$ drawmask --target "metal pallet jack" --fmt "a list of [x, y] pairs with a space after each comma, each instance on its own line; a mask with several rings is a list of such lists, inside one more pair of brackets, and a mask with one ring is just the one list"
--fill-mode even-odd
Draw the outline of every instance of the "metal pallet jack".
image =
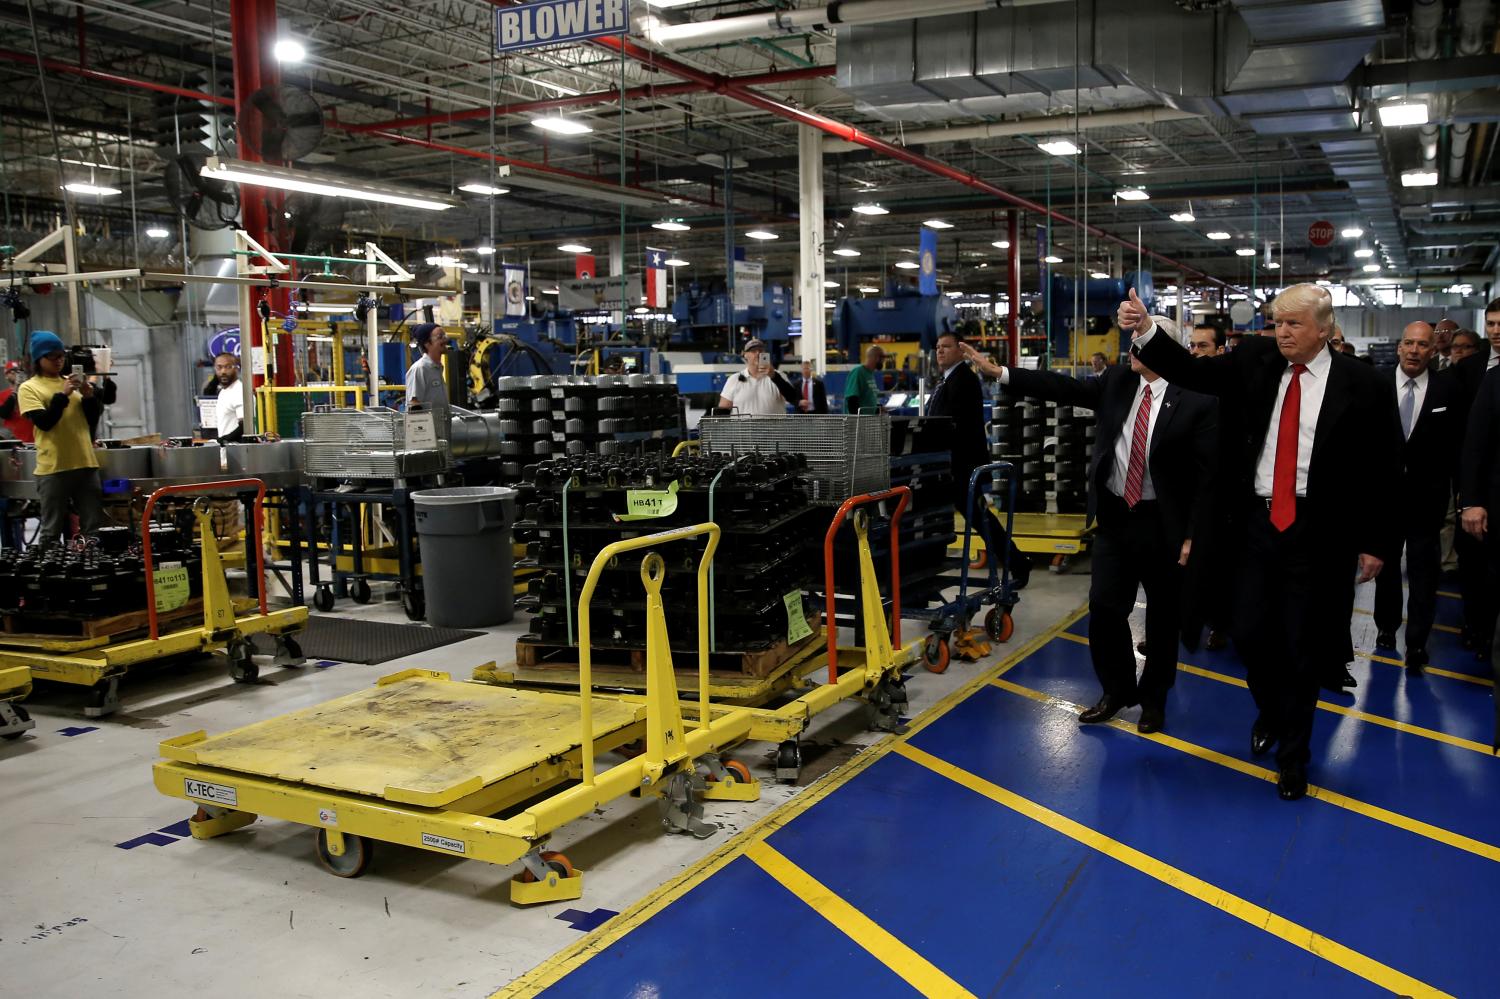
[[[92, 718], [111, 714], [119, 707], [118, 682], [130, 668], [180, 655], [225, 648], [231, 677], [238, 683], [253, 683], [259, 676], [248, 639], [255, 634], [273, 634], [277, 645], [276, 665], [290, 669], [306, 662], [292, 634], [304, 628], [309, 614], [305, 606], [268, 610], [262, 533], [265, 486], [259, 478], [165, 486], [152, 493], [144, 506], [142, 539], [146, 585], [147, 634], [141, 638], [115, 636], [87, 638], [41, 635], [0, 634], [0, 667], [28, 667], [33, 678], [91, 687], [89, 702], [83, 713]], [[247, 544], [255, 544], [259, 577], [257, 601], [237, 601], [230, 596], [207, 502], [201, 500], [194, 505], [202, 546], [203, 620], [163, 633], [157, 602], [158, 583], [152, 558], [150, 523], [155, 506], [163, 497], [187, 493], [218, 492], [255, 489], [253, 536], [247, 533]]]
[[0, 738], [14, 740], [35, 727], [36, 723], [19, 703], [31, 692], [31, 679], [29, 670], [25, 667], [9, 667], [0, 669]]
[[[756, 800], [761, 788], [741, 762], [721, 760], [723, 750], [744, 740], [752, 720], [743, 708], [708, 713], [689, 728], [679, 705], [661, 596], [666, 562], [652, 549], [639, 564], [648, 621], [646, 697], [591, 696], [590, 606], [600, 578], [622, 554], [706, 535], [708, 540], [697, 570], [700, 700], [708, 705], [708, 570], [719, 541], [719, 526], [707, 523], [612, 543], [594, 559], [580, 598], [580, 695], [513, 689], [451, 678], [445, 673], [414, 669], [383, 678], [374, 688], [212, 737], [200, 731], [164, 741], [153, 775], [157, 790], [199, 806], [189, 825], [198, 840], [221, 836], [265, 815], [317, 828], [317, 858], [333, 875], [355, 878], [366, 871], [376, 840], [505, 866], [519, 860], [524, 868], [510, 881], [511, 902], [521, 905], [580, 898], [584, 877], [562, 853], [541, 850], [553, 832], [618, 797], [656, 796], [665, 829], [706, 838], [718, 828], [702, 820], [703, 800]], [[596, 772], [596, 756], [640, 739], [646, 748], [638, 756]]]
[[[987, 511], [982, 509], [976, 515], [976, 505], [984, 501], [977, 491], [981, 477], [1000, 470], [1009, 486], [1005, 517], [1005, 534], [1011, 536], [1017, 493], [1015, 471], [1012, 463], [1000, 461], [979, 466], [971, 473], [968, 487], [964, 537], [960, 557], [962, 563], [959, 593], [956, 600], [936, 608], [923, 649], [923, 662], [929, 671], [939, 673], [946, 671], [951, 655], [966, 661], [976, 661], [992, 653], [991, 639], [997, 643], [1007, 642], [1015, 630], [1011, 612], [1020, 599], [1010, 576], [1010, 545], [1004, 545], [1001, 559], [988, 557], [992, 549], [986, 538], [985, 559], [973, 565], [968, 558], [976, 516], [988, 517]], [[969, 592], [970, 567], [987, 569], [987, 586]], [[991, 607], [985, 616], [983, 630], [971, 627], [972, 618], [985, 606]]]

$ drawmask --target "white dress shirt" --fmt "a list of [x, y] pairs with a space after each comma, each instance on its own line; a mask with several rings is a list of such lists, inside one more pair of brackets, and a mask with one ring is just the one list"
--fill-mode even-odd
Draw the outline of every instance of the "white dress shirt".
[[1413, 379], [1404, 372], [1398, 365], [1395, 372], [1398, 412], [1403, 398], [1407, 390], [1407, 381], [1414, 381], [1416, 385], [1412, 421], [1410, 430], [1414, 431], [1421, 414], [1429, 381], [1429, 370], [1425, 369]]
[[1144, 470], [1141, 498], [1142, 502], [1156, 499], [1149, 465], [1150, 445], [1162, 411], [1164, 399], [1169, 383], [1161, 377], [1150, 383], [1141, 377], [1113, 450], [1113, 465], [1107, 487], [1116, 495], [1123, 499], [1125, 495], [1129, 464], [1134, 435], [1134, 427], [1147, 384], [1151, 387], [1152, 395], [1147, 432], [1147, 463]]
[[[1308, 474], [1318, 418], [1326, 391], [1333, 360], [1327, 349], [1321, 349], [1300, 376], [1299, 430], [1297, 455], [1296, 496], [1306, 497]], [[1255, 475], [1254, 488], [1257, 496], [1272, 497], [1281, 411], [1292, 376], [1292, 366], [1290, 362], [1281, 374], [1277, 393]]]
[[768, 373], [760, 375], [751, 374], [748, 368], [727, 379], [721, 393], [721, 397], [730, 401], [733, 411], [743, 415], [785, 415], [786, 403], [778, 386]]
[[217, 436], [221, 439], [242, 427], [244, 416], [243, 386], [238, 378], [230, 386], [221, 386], [216, 398], [215, 411]]

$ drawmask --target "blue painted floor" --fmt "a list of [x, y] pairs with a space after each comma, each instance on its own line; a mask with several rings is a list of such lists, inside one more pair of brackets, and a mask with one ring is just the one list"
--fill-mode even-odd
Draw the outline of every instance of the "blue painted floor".
[[[1085, 644], [1059, 633], [767, 836], [763, 842], [860, 915], [853, 920], [798, 894], [748, 855], [736, 858], [562, 976], [547, 993], [562, 996], [874, 996], [915, 994], [1149, 996], [1256, 995], [1495, 995], [1500, 981], [1500, 953], [1487, 936], [1500, 894], [1500, 762], [1486, 752], [1493, 718], [1490, 687], [1456, 677], [1407, 678], [1400, 666], [1359, 658], [1354, 696], [1327, 695], [1314, 732], [1313, 797], [1290, 804], [1277, 799], [1269, 760], [1251, 758], [1247, 742], [1255, 710], [1233, 653], [1182, 652], [1183, 662], [1213, 675], [1180, 670], [1169, 702], [1165, 739], [1139, 736], [1132, 709], [1116, 725], [1080, 727], [1075, 711], [1099, 696]], [[1434, 665], [1477, 676], [1486, 671], [1444, 631], [1431, 644]], [[858, 927], [866, 919], [900, 943], [873, 947]], [[1356, 644], [1368, 650], [1374, 623], [1355, 619]], [[1445, 598], [1441, 622], [1454, 625], [1456, 602]]]

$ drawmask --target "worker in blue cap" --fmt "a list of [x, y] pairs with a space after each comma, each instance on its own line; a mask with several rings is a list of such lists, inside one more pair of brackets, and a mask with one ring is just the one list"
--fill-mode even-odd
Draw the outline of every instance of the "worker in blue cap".
[[51, 331], [35, 331], [27, 344], [35, 372], [17, 391], [21, 413], [34, 425], [37, 450], [35, 473], [41, 509], [40, 544], [54, 543], [65, 534], [69, 512], [77, 512], [81, 534], [94, 534], [102, 524], [103, 510], [102, 489], [93, 442], [94, 432], [105, 405], [114, 402], [115, 385], [106, 378], [102, 386], [93, 384], [82, 372], [71, 370], [64, 343]]

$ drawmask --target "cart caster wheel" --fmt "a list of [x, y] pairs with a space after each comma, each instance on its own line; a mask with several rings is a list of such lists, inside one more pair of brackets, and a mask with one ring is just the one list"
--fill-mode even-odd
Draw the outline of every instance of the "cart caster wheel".
[[[557, 873], [560, 879], [566, 879], [574, 876], [574, 869], [566, 856], [559, 852], [544, 852], [539, 855], [550, 869]], [[528, 869], [523, 867], [520, 879], [523, 883], [532, 883], [537, 880], [534, 874]]]
[[118, 687], [118, 678], [112, 678], [92, 687], [89, 692], [87, 704], [84, 710], [85, 717], [97, 718], [113, 714], [119, 708]]
[[970, 571], [981, 571], [987, 568], [988, 562], [988, 551], [984, 550], [977, 553], [975, 557], [969, 564]]
[[[9, 710], [15, 717], [15, 723], [26, 726], [31, 720], [29, 713], [20, 704], [10, 703]], [[8, 741], [13, 741], [20, 738], [29, 728], [7, 733], [0, 737]]]
[[350, 595], [356, 604], [364, 605], [369, 603], [371, 599], [372, 593], [371, 589], [367, 581], [362, 578], [358, 578], [351, 582], [349, 588]]
[[409, 620], [420, 621], [425, 619], [425, 598], [422, 591], [403, 589], [401, 600], [403, 609]]
[[799, 780], [802, 761], [799, 742], [795, 740], [787, 740], [781, 744], [777, 752], [776, 765], [776, 775], [778, 782], [785, 784], [794, 784]]
[[229, 662], [229, 672], [231, 677], [235, 682], [245, 684], [254, 684], [258, 678], [258, 666], [254, 660], [248, 644], [242, 641], [238, 641], [231, 644], [226, 651]]
[[940, 674], [946, 672], [950, 661], [950, 650], [948, 641], [943, 636], [932, 634], [925, 641], [923, 647], [923, 665], [930, 672]]
[[364, 874], [372, 858], [373, 844], [367, 838], [350, 834], [343, 834], [343, 853], [336, 856], [330, 852], [326, 830], [320, 829], [317, 834], [316, 851], [319, 862], [329, 873], [342, 878], [357, 878]]
[[331, 586], [327, 584], [320, 584], [314, 596], [313, 603], [316, 610], [326, 613], [333, 609], [335, 601]]
[[[742, 784], [750, 784], [753, 779], [747, 765], [739, 760], [726, 759], [721, 761], [730, 779], [734, 782]], [[716, 778], [710, 773], [705, 779], [710, 782], [715, 782]]]
[[289, 635], [282, 635], [276, 637], [276, 653], [274, 659], [274, 664], [283, 668], [299, 668], [305, 665], [306, 658], [298, 642]]
[[998, 608], [992, 608], [987, 614], [985, 620], [985, 631], [990, 638], [997, 642], [1007, 642], [1012, 636], [1014, 632], [1014, 621], [1009, 611], [1003, 611]]

